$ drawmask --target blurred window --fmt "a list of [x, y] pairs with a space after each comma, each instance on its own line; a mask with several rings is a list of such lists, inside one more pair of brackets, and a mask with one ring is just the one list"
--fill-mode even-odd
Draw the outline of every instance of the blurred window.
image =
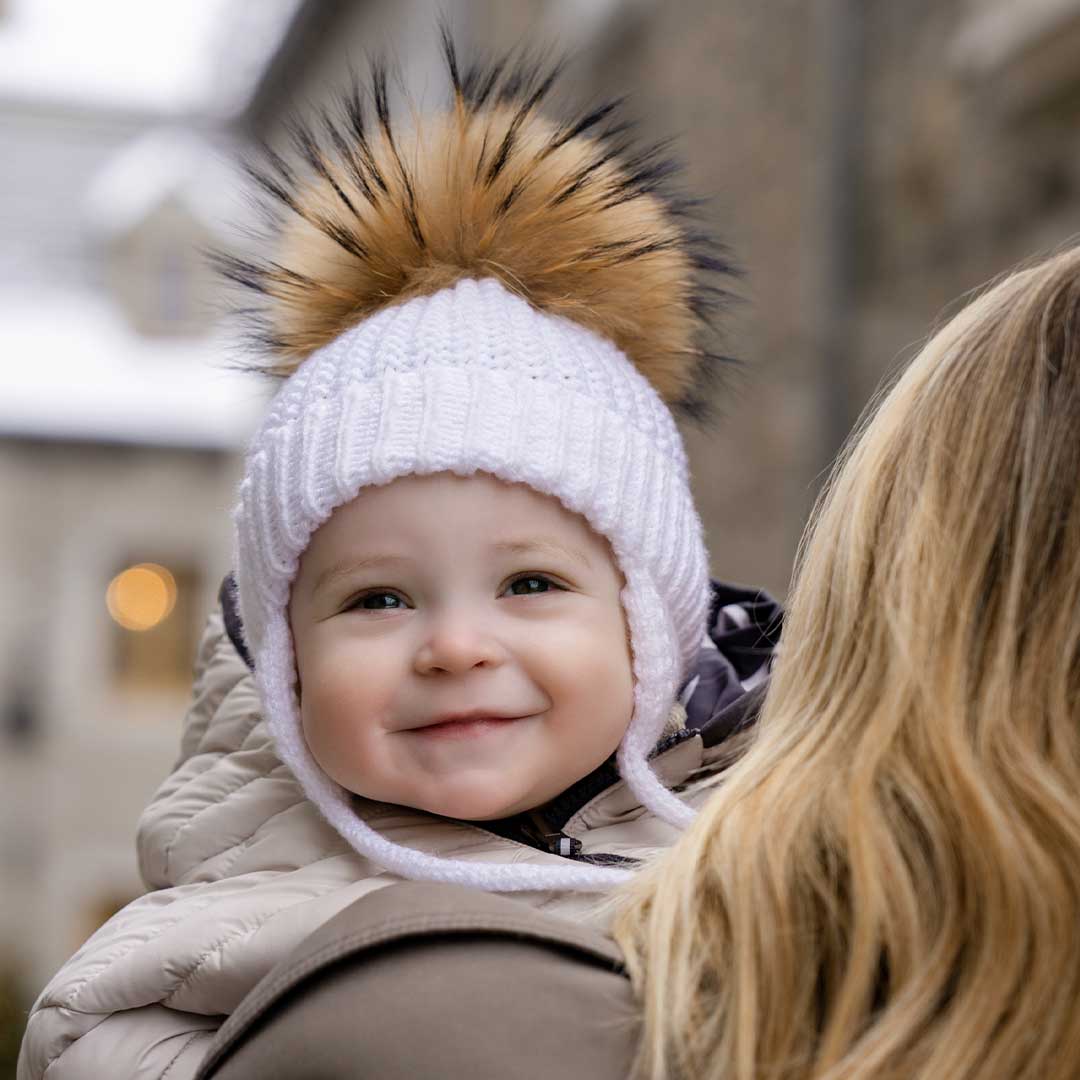
[[201, 577], [196, 565], [169, 561], [167, 565], [133, 560], [119, 566], [106, 591], [105, 602], [112, 619], [111, 663], [113, 682], [118, 689], [139, 691], [187, 689], [190, 685], [197, 641], [197, 606]]
[[132, 228], [113, 239], [108, 256], [109, 291], [134, 329], [145, 337], [190, 337], [204, 335], [210, 326], [212, 293], [215, 284], [200, 255], [200, 250], [213, 244], [214, 238], [182, 204], [170, 198]]
[[180, 253], [174, 250], [167, 250], [162, 253], [160, 268], [159, 303], [158, 314], [161, 322], [167, 326], [186, 325], [192, 321], [191, 286], [189, 268]]

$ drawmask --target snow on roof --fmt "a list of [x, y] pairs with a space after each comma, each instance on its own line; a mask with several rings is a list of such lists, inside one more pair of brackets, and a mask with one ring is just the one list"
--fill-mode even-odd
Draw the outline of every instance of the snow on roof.
[[299, 7], [300, 0], [188, 0], [183, 3], [151, 3], [146, 0], [7, 0], [0, 24], [0, 95], [13, 99], [73, 103], [105, 109], [131, 109], [170, 115], [234, 116], [245, 107], [267, 62], [277, 49]]
[[49, 294], [48, 300], [6, 292], [0, 295], [0, 435], [228, 450], [244, 446], [266, 406], [267, 388], [257, 378], [225, 369], [230, 356], [228, 342], [220, 336], [194, 340], [152, 340], [139, 337], [109, 303], [90, 294]]
[[211, 230], [220, 229], [222, 222], [236, 220], [242, 211], [240, 174], [228, 161], [227, 152], [199, 134], [182, 128], [154, 129], [135, 139], [110, 160], [91, 183], [85, 205], [89, 227], [94, 231], [105, 234], [117, 234], [134, 227], [170, 196], [175, 198]]

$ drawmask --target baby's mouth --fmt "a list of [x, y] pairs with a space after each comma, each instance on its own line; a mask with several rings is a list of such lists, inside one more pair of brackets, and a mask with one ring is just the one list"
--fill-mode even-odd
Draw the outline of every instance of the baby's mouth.
[[428, 724], [408, 729], [411, 734], [427, 738], [465, 738], [478, 736], [506, 728], [518, 721], [527, 719], [527, 716], [504, 715], [481, 713], [469, 713], [471, 714], [451, 715], [437, 718]]

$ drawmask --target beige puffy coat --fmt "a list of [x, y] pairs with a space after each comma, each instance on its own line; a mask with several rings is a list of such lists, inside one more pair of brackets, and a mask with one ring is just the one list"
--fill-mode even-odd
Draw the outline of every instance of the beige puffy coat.
[[[398, 880], [359, 856], [316, 812], [278, 759], [260, 713], [253, 677], [226, 633], [220, 612], [212, 615], [199, 649], [193, 702], [185, 721], [180, 760], [141, 818], [138, 835], [139, 866], [150, 891], [127, 906], [97, 931], [48, 984], [31, 1010], [18, 1067], [17, 1080], [191, 1079], [217, 1028], [259, 980], [306, 937], [358, 897]], [[396, 842], [439, 855], [465, 860], [555, 863], [560, 857], [483, 829], [391, 805], [360, 802], [367, 821]], [[563, 833], [580, 841], [582, 854], [642, 855], [675, 840], [674, 828], [645, 813], [618, 781], [583, 804], [563, 827]], [[713, 771], [722, 751], [706, 749], [696, 733], [656, 758], [657, 771], [671, 784], [680, 784]], [[516, 893], [513, 898], [555, 914], [598, 925], [597, 897], [578, 893]]]

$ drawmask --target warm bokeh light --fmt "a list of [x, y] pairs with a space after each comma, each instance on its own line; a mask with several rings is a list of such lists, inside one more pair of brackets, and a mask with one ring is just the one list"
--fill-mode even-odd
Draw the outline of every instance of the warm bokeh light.
[[115, 621], [125, 628], [134, 631], [145, 631], [161, 623], [172, 612], [176, 599], [176, 582], [170, 571], [160, 565], [149, 563], [142, 563], [124, 570], [111, 581], [107, 590], [106, 601], [109, 612]]

